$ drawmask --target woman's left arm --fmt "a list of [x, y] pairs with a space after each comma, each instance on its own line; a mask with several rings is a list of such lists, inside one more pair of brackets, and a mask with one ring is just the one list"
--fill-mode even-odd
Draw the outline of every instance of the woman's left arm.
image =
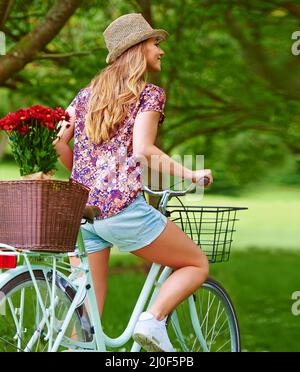
[[59, 160], [64, 166], [67, 170], [68, 169], [71, 173], [73, 165], [73, 151], [69, 144], [74, 135], [75, 121], [75, 109], [71, 106], [66, 110], [70, 116], [70, 122], [63, 121], [60, 132], [58, 133], [58, 137], [53, 143], [58, 154]]

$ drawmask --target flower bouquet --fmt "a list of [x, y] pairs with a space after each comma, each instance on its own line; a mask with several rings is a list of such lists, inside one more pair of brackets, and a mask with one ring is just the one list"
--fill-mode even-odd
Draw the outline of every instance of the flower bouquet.
[[0, 120], [0, 129], [7, 133], [13, 155], [20, 169], [20, 175], [28, 179], [46, 179], [50, 177], [56, 169], [56, 164], [58, 156], [53, 145], [53, 141], [58, 137], [58, 133], [61, 127], [61, 121], [69, 121], [70, 117], [68, 113], [59, 107], [52, 109], [48, 107], [35, 105], [28, 108], [19, 110], [13, 113], [9, 113], [7, 116]]
[[22, 180], [14, 181], [0, 181], [0, 242], [13, 246], [19, 249], [26, 249], [49, 252], [70, 252], [74, 250], [83, 212], [88, 199], [89, 190], [82, 185], [71, 180], [67, 181], [52, 180], [47, 177], [55, 169], [58, 156], [53, 143], [58, 136], [62, 121], [69, 121], [70, 117], [67, 112], [60, 108], [53, 109], [36, 105], [9, 114], [0, 121], [0, 129], [7, 133], [13, 154], [19, 166]]

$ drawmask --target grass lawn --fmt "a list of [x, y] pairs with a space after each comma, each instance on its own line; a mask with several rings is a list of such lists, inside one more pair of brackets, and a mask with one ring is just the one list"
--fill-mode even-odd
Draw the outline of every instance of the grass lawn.
[[[267, 251], [260, 249], [250, 249], [243, 251], [233, 252], [230, 260], [226, 263], [211, 265], [211, 275], [223, 284], [232, 298], [239, 319], [243, 351], [300, 351], [300, 316], [294, 316], [290, 310], [294, 301], [291, 298], [293, 292], [300, 290], [299, 269], [300, 253], [293, 251]], [[131, 255], [123, 256], [112, 256], [110, 263], [111, 268], [106, 306], [103, 317], [104, 327], [107, 334], [112, 337], [116, 337], [120, 335], [126, 325], [146, 275], [144, 271], [129, 267], [138, 264], [142, 261]]]

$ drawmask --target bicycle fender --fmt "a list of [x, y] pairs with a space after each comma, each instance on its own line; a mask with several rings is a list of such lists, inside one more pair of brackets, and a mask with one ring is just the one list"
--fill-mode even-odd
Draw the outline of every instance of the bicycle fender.
[[[0, 275], [0, 290], [10, 281], [17, 276], [18, 276], [26, 272], [30, 272], [27, 265], [22, 265], [12, 269], [8, 270], [1, 274]], [[45, 270], [46, 268], [50, 273], [51, 269], [50, 267], [46, 267], [43, 265], [31, 265], [33, 271], [39, 270], [44, 272]], [[70, 282], [66, 276], [60, 272], [58, 273], [59, 277], [70, 283]]]

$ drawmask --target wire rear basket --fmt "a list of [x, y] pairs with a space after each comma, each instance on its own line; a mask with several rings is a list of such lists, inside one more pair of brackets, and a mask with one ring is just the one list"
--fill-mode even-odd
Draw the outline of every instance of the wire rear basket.
[[229, 261], [230, 252], [233, 239], [233, 234], [235, 231], [235, 222], [238, 221], [237, 216], [237, 211], [247, 209], [244, 207], [232, 207], [210, 206], [185, 206], [167, 206], [167, 216], [181, 228], [185, 233], [191, 237], [196, 244], [200, 246], [201, 250], [206, 254], [211, 263]]

